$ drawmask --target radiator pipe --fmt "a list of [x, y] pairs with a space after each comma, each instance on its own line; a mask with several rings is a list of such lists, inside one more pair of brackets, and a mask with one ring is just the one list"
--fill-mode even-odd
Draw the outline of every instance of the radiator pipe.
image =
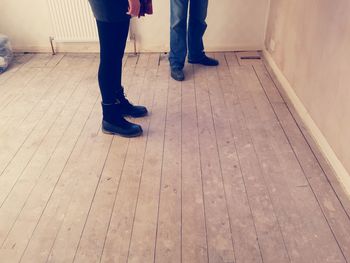
[[52, 55], [56, 55], [56, 54], [53, 43], [54, 38], [50, 36], [49, 39], [51, 47], [52, 53]]

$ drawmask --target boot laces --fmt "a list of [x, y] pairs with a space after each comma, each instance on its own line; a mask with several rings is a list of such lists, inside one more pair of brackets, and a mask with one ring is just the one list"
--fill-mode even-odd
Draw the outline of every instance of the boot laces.
[[115, 101], [119, 104], [120, 103], [127, 107], [133, 107], [135, 106], [131, 103], [130, 102], [127, 98], [127, 97], [124, 92], [124, 91], [123, 87], [120, 92], [118, 92], [117, 100]]

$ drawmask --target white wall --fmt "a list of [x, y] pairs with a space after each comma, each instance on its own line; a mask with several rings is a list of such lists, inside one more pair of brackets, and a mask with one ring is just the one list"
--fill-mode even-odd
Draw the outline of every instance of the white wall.
[[346, 0], [331, 1], [329, 0], [289, 1], [271, 0], [271, 8], [266, 37], [266, 44], [271, 63], [275, 66], [275, 70], [285, 81], [285, 87], [289, 87], [289, 93], [294, 95], [294, 104], [303, 106], [297, 107], [304, 121], [343, 183], [350, 195], [350, 102], [350, 68], [349, 64], [350, 50], [350, 1]]
[[0, 32], [9, 36], [11, 39], [13, 47], [29, 51], [33, 49], [48, 49], [48, 40], [51, 30], [50, 20], [46, 0], [36, 0], [32, 1], [26, 0], [0, 0]]
[[[209, 4], [208, 17], [208, 28], [205, 37], [206, 49], [210, 51], [252, 49], [262, 49], [264, 41], [265, 24], [268, 6], [268, 0], [221, 0], [217, 1], [211, 0]], [[13, 46], [16, 50], [27, 51], [49, 51], [50, 47], [48, 39], [53, 33], [46, 0], [0, 0], [0, 33], [6, 34], [11, 38]], [[138, 41], [137, 45], [140, 51], [167, 51], [169, 47], [169, 0], [154, 0], [154, 15], [139, 20], [133, 19], [133, 26]], [[64, 45], [59, 47], [64, 51], [73, 50], [78, 47], [71, 45]], [[84, 50], [96, 50], [97, 45], [85, 45]], [[82, 50], [81, 45], [77, 49]]]

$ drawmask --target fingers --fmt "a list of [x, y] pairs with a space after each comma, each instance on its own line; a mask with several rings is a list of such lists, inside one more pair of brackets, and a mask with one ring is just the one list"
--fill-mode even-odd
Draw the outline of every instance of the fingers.
[[140, 11], [136, 11], [138, 10], [132, 7], [129, 7], [129, 11], [126, 13], [132, 16], [138, 16], [139, 12]]
[[140, 11], [140, 4], [139, 0], [129, 0], [129, 8], [127, 14], [131, 15], [132, 16], [138, 16]]

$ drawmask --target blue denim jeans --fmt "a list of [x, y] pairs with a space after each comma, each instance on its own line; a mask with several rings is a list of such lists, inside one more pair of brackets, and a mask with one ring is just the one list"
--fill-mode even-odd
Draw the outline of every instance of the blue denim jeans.
[[[207, 16], [208, 0], [170, 0], [171, 7], [170, 38], [170, 50], [169, 59], [171, 68], [183, 69], [187, 53], [187, 45], [188, 47], [188, 60], [193, 61], [201, 60], [205, 55], [204, 51], [203, 38], [204, 33], [207, 27], [205, 20]], [[188, 29], [187, 31], [187, 14], [189, 13]], [[188, 45], [186, 44], [188, 39]]]

